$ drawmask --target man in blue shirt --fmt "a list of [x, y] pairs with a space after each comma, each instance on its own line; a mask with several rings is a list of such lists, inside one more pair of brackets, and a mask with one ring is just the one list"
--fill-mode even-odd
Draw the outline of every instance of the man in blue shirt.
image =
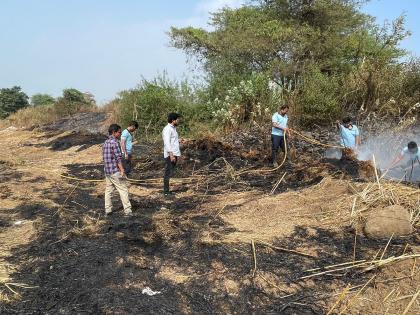
[[137, 130], [139, 125], [136, 121], [131, 121], [128, 125], [127, 129], [124, 130], [121, 135], [121, 148], [123, 156], [123, 163], [126, 175], [130, 174], [132, 169], [132, 165], [133, 143], [133, 139], [132, 134]]
[[282, 105], [277, 112], [273, 114], [272, 119], [272, 129], [271, 133], [272, 149], [272, 159], [273, 167], [278, 167], [277, 156], [280, 147], [282, 150], [284, 154], [285, 152], [284, 134], [286, 133], [287, 137], [291, 135], [287, 126], [288, 122], [288, 116], [287, 114], [289, 109], [288, 105]]
[[337, 122], [339, 130], [340, 130], [341, 144], [343, 147], [353, 149], [351, 150], [356, 150], [357, 148], [361, 143], [361, 139], [358, 127], [352, 123], [351, 117], [347, 117], [342, 120], [342, 125], [338, 122]]

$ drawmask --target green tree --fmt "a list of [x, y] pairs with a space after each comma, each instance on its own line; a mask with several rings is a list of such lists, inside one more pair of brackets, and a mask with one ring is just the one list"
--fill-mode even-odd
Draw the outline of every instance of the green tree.
[[83, 93], [79, 90], [72, 88], [64, 89], [62, 97], [59, 97], [56, 102], [55, 105], [57, 112], [60, 116], [70, 115], [84, 109], [89, 108], [95, 106], [93, 95], [87, 93]]
[[[335, 119], [329, 112], [333, 103], [324, 99], [320, 88], [310, 93], [309, 88], [317, 88], [308, 80], [320, 78], [325, 84], [331, 83], [331, 89], [336, 90], [332, 81], [338, 78], [343, 85], [347, 80], [357, 81], [359, 91], [362, 95], [358, 102], [363, 102], [364, 108], [375, 110], [378, 97], [381, 93], [381, 71], [397, 63], [405, 53], [398, 45], [408, 34], [404, 28], [404, 18], [398, 18], [390, 28], [379, 28], [374, 22], [374, 18], [360, 11], [360, 3], [365, 1], [349, 0], [259, 0], [237, 9], [226, 8], [212, 14], [211, 23], [213, 28], [209, 30], [191, 27], [179, 28], [172, 27], [169, 34], [173, 46], [183, 50], [190, 56], [196, 57], [207, 73], [209, 99], [223, 99], [231, 88], [238, 85], [242, 80], [249, 80], [253, 73], [263, 74], [282, 88], [285, 88], [295, 96], [300, 95], [296, 100], [301, 102], [309, 97], [313, 103], [325, 104], [326, 108], [316, 113], [324, 113], [328, 119]], [[334, 91], [334, 103], [343, 108], [355, 102], [348, 95], [346, 89], [342, 89], [337, 96]], [[310, 109], [301, 104], [300, 109]], [[339, 113], [340, 109], [332, 112]]]
[[28, 100], [28, 96], [23, 92], [19, 86], [15, 86], [11, 88], [4, 88], [0, 89], [0, 118], [5, 118], [16, 111], [29, 105]]
[[34, 94], [31, 98], [31, 105], [33, 106], [37, 106], [50, 105], [54, 104], [55, 100], [51, 95], [47, 94], [43, 94], [39, 93], [40, 94]]
[[62, 99], [65, 101], [73, 103], [85, 103], [86, 101], [84, 95], [81, 91], [78, 90], [73, 88], [68, 88], [70, 89], [64, 89]]

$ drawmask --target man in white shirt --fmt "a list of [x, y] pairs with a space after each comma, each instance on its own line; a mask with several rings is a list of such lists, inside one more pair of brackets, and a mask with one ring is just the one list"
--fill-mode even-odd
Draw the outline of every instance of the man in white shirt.
[[409, 181], [411, 181], [413, 176], [413, 171], [416, 166], [420, 166], [420, 151], [416, 142], [412, 141], [410, 141], [405, 148], [403, 148], [399, 155], [393, 160], [389, 168], [389, 169], [393, 168], [397, 165], [405, 158], [407, 158], [407, 160], [406, 164], [401, 167], [405, 170], [410, 170], [409, 175]]
[[170, 196], [174, 194], [169, 189], [169, 181], [172, 176], [178, 159], [181, 155], [178, 134], [176, 128], [179, 122], [180, 115], [176, 113], [170, 113], [168, 116], [168, 123], [162, 131], [162, 135], [164, 146], [165, 171], [164, 176], [164, 196]]

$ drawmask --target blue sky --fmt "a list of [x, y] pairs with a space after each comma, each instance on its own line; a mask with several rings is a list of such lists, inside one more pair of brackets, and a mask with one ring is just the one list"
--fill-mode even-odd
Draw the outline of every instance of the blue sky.
[[[238, 7], [244, 0], [185, 0], [181, 1], [167, 0], [23, 0], [0, 0], [0, 87], [10, 87], [17, 84], [29, 95], [37, 93], [48, 93], [54, 96], [60, 95], [63, 88], [72, 87], [93, 93], [100, 104], [115, 97], [119, 91], [133, 87], [140, 81], [142, 76], [149, 79], [165, 70], [171, 78], [194, 77], [194, 66], [188, 65], [184, 53], [168, 46], [169, 39], [166, 33], [171, 26], [206, 26], [209, 11], [213, 11], [226, 5]], [[391, 20], [405, 12], [407, 17], [407, 28], [413, 32], [411, 37], [403, 42], [403, 47], [420, 56], [420, 23], [416, 23], [420, 9], [420, 0], [373, 0], [362, 10], [377, 17], [378, 23], [382, 24], [385, 19]]]

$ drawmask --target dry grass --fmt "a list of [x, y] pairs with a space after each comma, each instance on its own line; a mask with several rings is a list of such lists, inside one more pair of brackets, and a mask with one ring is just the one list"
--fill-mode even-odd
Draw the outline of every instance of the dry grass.
[[[44, 106], [35, 106], [37, 107], [30, 106], [20, 110], [12, 114], [4, 120], [0, 120], [0, 128], [2, 129], [11, 126], [22, 128], [32, 127], [39, 126], [55, 122], [55, 121], [68, 115], [68, 113], [64, 113], [58, 109], [53, 105], [46, 105]], [[101, 109], [94, 107], [86, 107], [79, 110], [78, 112], [82, 112], [91, 111], [95, 112], [97, 111], [101, 111]]]
[[386, 181], [382, 181], [379, 177], [376, 182], [367, 184], [362, 191], [356, 193], [353, 202], [351, 217], [354, 226], [357, 226], [364, 221], [367, 215], [373, 208], [384, 207], [392, 205], [400, 205], [407, 209], [410, 213], [411, 221], [413, 227], [420, 227], [420, 192], [418, 188], [407, 186], [400, 183]]
[[38, 125], [47, 124], [52, 122], [58, 119], [59, 117], [53, 105], [49, 106], [28, 107], [18, 111], [8, 117], [8, 118], [1, 122], [4, 127], [8, 126], [23, 127], [28, 127]]

